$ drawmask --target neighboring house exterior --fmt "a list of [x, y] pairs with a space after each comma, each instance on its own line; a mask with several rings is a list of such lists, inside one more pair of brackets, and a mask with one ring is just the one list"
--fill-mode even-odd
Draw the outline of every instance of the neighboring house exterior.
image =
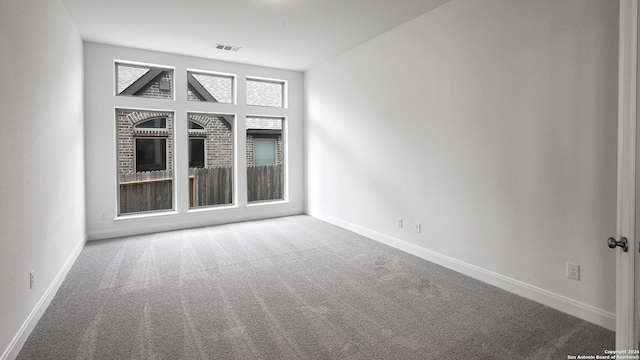
[[118, 95], [147, 97], [152, 98], [171, 99], [173, 95], [171, 90], [173, 87], [173, 78], [171, 70], [157, 69], [150, 69], [141, 67], [121, 65], [119, 64], [117, 69], [118, 79]]
[[[273, 118], [263, 118], [249, 117], [246, 121], [247, 136], [246, 139], [246, 158], [247, 166], [272, 164], [283, 164], [282, 120]], [[272, 148], [275, 153], [273, 161], [269, 161], [269, 155], [267, 154]], [[255, 161], [257, 157], [262, 161]], [[255, 154], [260, 151], [264, 154]], [[268, 142], [274, 142], [271, 144]]]
[[[154, 170], [172, 170], [173, 164], [174, 142], [173, 138], [174, 116], [172, 112], [137, 111], [120, 109], [116, 113], [118, 124], [118, 150], [119, 174], [123, 174]], [[189, 153], [189, 167], [231, 167], [233, 163], [233, 119], [228, 116], [199, 113], [188, 113]], [[283, 164], [283, 156], [282, 119], [251, 117], [246, 119], [246, 166], [278, 164]], [[118, 95], [138, 96], [156, 98], [172, 98], [173, 78], [170, 70], [155, 69], [118, 65]], [[214, 76], [188, 73], [188, 97], [190, 101], [232, 102], [232, 77]], [[248, 99], [248, 103], [255, 102], [277, 102], [277, 96], [263, 90], [261, 95]]]
[[233, 120], [223, 116], [216, 116], [208, 114], [194, 113], [189, 113], [189, 167], [231, 167], [233, 164], [233, 141], [232, 126]]
[[[157, 168], [165, 167], [161, 170], [172, 170], [173, 162], [172, 163], [174, 145], [172, 136], [173, 122], [173, 112], [160, 112], [125, 110], [119, 109], [116, 114], [118, 123], [118, 167], [120, 175], [135, 172], [154, 170], [152, 164]], [[147, 159], [145, 165], [141, 164], [140, 157]], [[166, 148], [164, 153], [154, 153]]]

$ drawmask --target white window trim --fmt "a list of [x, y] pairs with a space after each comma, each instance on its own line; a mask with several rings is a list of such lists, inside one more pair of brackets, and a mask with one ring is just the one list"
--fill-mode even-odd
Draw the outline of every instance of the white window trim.
[[[289, 116], [267, 115], [250, 113], [245, 116], [245, 125], [247, 119], [252, 117], [278, 119], [282, 120], [281, 129], [283, 164], [283, 199], [256, 201], [251, 202], [247, 200], [247, 207], [260, 206], [275, 205], [279, 204], [290, 203], [289, 184], [289, 168], [288, 141], [289, 143], [288, 134], [288, 124]], [[245, 138], [246, 136], [246, 126], [245, 128]], [[245, 171], [246, 169], [246, 163], [245, 165]]]
[[[232, 163], [232, 172], [233, 176], [232, 183], [232, 200], [231, 204], [225, 204], [195, 207], [188, 207], [186, 213], [189, 214], [211, 211], [219, 211], [239, 208], [238, 203], [238, 154], [238, 145], [237, 147], [238, 137], [236, 133], [237, 129], [237, 122], [238, 114], [236, 113], [215, 112], [199, 111], [187, 111], [186, 114], [187, 121], [192, 121], [189, 117], [191, 114], [195, 115], [199, 114], [212, 116], [216, 117], [221, 116], [226, 116], [234, 118], [231, 125], [232, 129], [232, 152], [233, 156]], [[190, 137], [187, 130], [187, 142]], [[206, 164], [206, 148], [205, 146], [205, 166]], [[176, 172], [174, 172], [174, 176], [176, 176]]]

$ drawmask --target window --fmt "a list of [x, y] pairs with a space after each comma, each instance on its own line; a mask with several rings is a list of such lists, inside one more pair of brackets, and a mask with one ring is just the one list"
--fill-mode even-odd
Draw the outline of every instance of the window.
[[276, 165], [276, 138], [257, 138], [252, 141], [254, 141], [254, 163], [256, 166], [267, 165]]
[[206, 131], [204, 126], [194, 121], [190, 120], [188, 121], [189, 141], [189, 168], [205, 168], [205, 145]]
[[190, 121], [192, 120], [188, 121], [188, 129], [191, 130], [205, 130], [204, 126], [199, 124], [194, 121]]
[[189, 139], [189, 168], [204, 168], [205, 164], [205, 139], [191, 138], [193, 139]]
[[136, 125], [135, 126], [136, 129], [166, 129], [166, 118], [158, 118], [154, 119], [148, 120]]
[[285, 82], [278, 80], [265, 80], [261, 79], [247, 78], [246, 83], [246, 105], [252, 105], [270, 107], [284, 107], [285, 89]]
[[173, 71], [170, 69], [120, 63], [116, 63], [116, 73], [117, 91], [116, 95], [121, 96], [134, 96], [163, 99], [173, 99]]
[[200, 113], [188, 113], [189, 156], [189, 182], [190, 208], [195, 208], [229, 204], [233, 203], [233, 186], [234, 142], [233, 133], [234, 115]]
[[157, 112], [144, 110], [116, 109], [116, 115], [117, 123], [118, 151], [119, 215], [173, 209], [173, 139], [172, 135], [173, 123], [173, 112]]
[[[234, 174], [238, 173], [234, 148], [239, 136], [246, 136], [246, 172], [248, 202], [281, 200], [285, 199], [285, 140], [284, 136], [285, 114], [278, 111], [287, 107], [287, 82], [283, 80], [246, 77], [246, 105], [270, 108], [269, 115], [254, 115], [245, 117], [246, 134], [235, 134], [236, 115], [216, 112], [232, 108], [236, 101], [237, 75], [210, 72], [205, 70], [188, 70], [177, 75], [173, 66], [143, 64], [118, 60], [114, 62], [117, 141], [118, 215], [124, 215], [176, 210], [175, 194], [179, 194], [174, 186], [174, 169], [178, 164], [181, 172], [176, 175], [182, 180], [188, 179], [189, 209], [235, 204]], [[175, 99], [174, 85], [177, 80], [186, 88], [186, 98]], [[182, 126], [181, 137], [186, 127], [186, 138], [174, 138], [174, 126]], [[137, 104], [138, 109], [117, 108], [121, 105]], [[125, 99], [121, 97], [143, 97], [148, 99]], [[174, 113], [178, 109], [183, 109], [181, 114]], [[175, 110], [152, 110], [172, 108]], [[173, 101], [160, 102], [164, 99]]]
[[284, 119], [273, 117], [247, 117], [246, 122], [246, 130], [247, 128], [246, 141], [247, 147], [246, 151], [248, 199], [250, 202], [270, 200], [280, 200], [284, 199], [284, 143], [282, 133]]
[[135, 168], [137, 173], [148, 171], [165, 170], [167, 169], [166, 154], [166, 138], [135, 138]]
[[187, 76], [188, 87], [187, 90], [188, 101], [203, 101], [221, 103], [234, 103], [234, 76], [230, 75], [214, 74], [200, 73], [188, 71]]

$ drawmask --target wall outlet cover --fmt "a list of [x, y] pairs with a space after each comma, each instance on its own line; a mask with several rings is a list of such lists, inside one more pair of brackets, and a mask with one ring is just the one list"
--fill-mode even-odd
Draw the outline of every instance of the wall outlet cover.
[[578, 280], [580, 280], [580, 265], [567, 262], [567, 271], [566, 276], [571, 279]]

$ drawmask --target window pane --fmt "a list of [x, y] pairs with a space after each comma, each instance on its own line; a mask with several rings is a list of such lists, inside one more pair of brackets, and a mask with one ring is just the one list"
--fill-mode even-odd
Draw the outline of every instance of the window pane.
[[252, 117], [247, 117], [246, 122], [247, 133], [246, 137], [247, 189], [249, 202], [271, 200], [280, 200], [284, 199], [284, 143], [282, 133], [284, 119], [280, 118]]
[[166, 138], [135, 138], [136, 154], [136, 172], [162, 170], [166, 170]]
[[206, 74], [188, 72], [187, 76], [188, 82], [188, 101], [205, 101], [223, 103], [233, 103], [233, 76]]
[[189, 139], [189, 168], [203, 168], [205, 161], [205, 139]]
[[169, 69], [156, 68], [124, 64], [116, 64], [117, 72], [117, 95], [124, 96], [134, 96], [154, 98], [169, 99], [173, 99], [173, 71]]
[[276, 139], [267, 139], [255, 138], [254, 141], [254, 164], [258, 166], [263, 165], [276, 165]]
[[207, 114], [201, 113], [188, 113], [189, 153], [189, 182], [190, 208], [228, 204], [232, 204], [233, 166], [234, 162], [233, 153], [233, 127], [234, 117], [230, 115]]
[[247, 78], [246, 83], [246, 101], [247, 105], [252, 105], [274, 107], [283, 107], [284, 87], [284, 82], [259, 80]]
[[135, 124], [135, 128], [166, 128], [166, 118], [158, 118], [156, 119], [148, 120], [136, 125]]
[[116, 109], [118, 140], [118, 170], [119, 192], [119, 215], [152, 211], [173, 209], [173, 178], [172, 174], [173, 160], [173, 142], [172, 135], [173, 113]]
[[191, 129], [204, 130], [204, 126], [197, 123], [193, 121], [188, 121], [188, 129]]

